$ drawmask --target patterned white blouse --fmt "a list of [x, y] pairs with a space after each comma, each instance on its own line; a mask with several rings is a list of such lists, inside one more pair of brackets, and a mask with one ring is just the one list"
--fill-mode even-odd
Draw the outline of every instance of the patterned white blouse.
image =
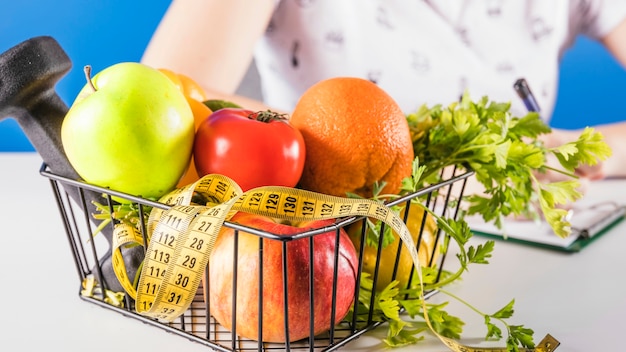
[[525, 107], [513, 90], [515, 79], [525, 77], [539, 102], [544, 119], [550, 117], [556, 100], [560, 57], [572, 45], [577, 35], [582, 34], [598, 39], [606, 34], [626, 17], [626, 0], [277, 0], [275, 12], [265, 35], [256, 47], [255, 57], [262, 84], [264, 99], [271, 106], [289, 111], [293, 109], [299, 96], [310, 86], [320, 80], [335, 76], [356, 76], [372, 80], [394, 97], [406, 113], [413, 111], [422, 104], [448, 104], [457, 100], [466, 89], [474, 100], [485, 95], [500, 102], [512, 102], [512, 112], [520, 116], [526, 112]]

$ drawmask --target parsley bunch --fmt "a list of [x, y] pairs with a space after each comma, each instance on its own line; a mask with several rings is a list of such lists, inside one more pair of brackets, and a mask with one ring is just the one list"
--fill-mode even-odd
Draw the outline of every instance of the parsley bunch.
[[[510, 104], [492, 102], [486, 97], [474, 102], [466, 92], [460, 102], [454, 102], [444, 109], [440, 104], [430, 108], [423, 106], [414, 113], [406, 115], [411, 132], [415, 154], [425, 168], [421, 180], [425, 183], [434, 183], [443, 168], [455, 165], [464, 165], [474, 170], [476, 179], [484, 188], [484, 194], [472, 194], [467, 197], [469, 203], [468, 214], [479, 214], [486, 221], [501, 227], [504, 218], [511, 215], [521, 215], [531, 218], [544, 217], [558, 236], [565, 237], [571, 232], [566, 210], [558, 207], [578, 200], [582, 196], [577, 190], [580, 184], [573, 171], [584, 164], [595, 165], [598, 161], [607, 159], [611, 154], [611, 150], [600, 133], [589, 127], [584, 130], [576, 141], [553, 147], [546, 147], [539, 137], [551, 132], [551, 128], [542, 121], [537, 113], [532, 112], [522, 117], [515, 117], [509, 112]], [[558, 172], [570, 177], [567, 181], [544, 182], [536, 176], [549, 171]], [[559, 161], [557, 166], [549, 165], [547, 161], [551, 154]]]
[[[575, 141], [554, 147], [546, 147], [540, 137], [551, 132], [551, 128], [542, 121], [537, 113], [532, 112], [522, 117], [515, 117], [509, 111], [511, 104], [492, 102], [486, 97], [473, 102], [466, 92], [460, 101], [447, 106], [421, 107], [414, 113], [407, 115], [415, 153], [412, 176], [403, 180], [402, 194], [398, 195], [375, 195], [376, 199], [397, 197], [415, 192], [424, 187], [442, 181], [443, 169], [460, 166], [473, 170], [475, 179], [483, 188], [483, 192], [466, 195], [467, 215], [479, 214], [486, 221], [502, 227], [502, 221], [509, 216], [544, 217], [558, 236], [566, 237], [571, 231], [566, 210], [559, 207], [581, 198], [575, 169], [583, 165], [592, 165], [611, 156], [611, 149], [603, 140], [602, 135], [587, 127]], [[420, 283], [412, 283], [410, 288], [398, 288], [398, 281], [392, 281], [382, 292], [372, 289], [372, 280], [367, 273], [362, 273], [359, 301], [366, 311], [357, 313], [358, 321], [365, 323], [370, 318], [374, 321], [387, 322], [389, 327], [385, 343], [392, 347], [412, 344], [424, 338], [420, 335], [428, 329], [425, 320], [414, 320], [427, 314], [435, 331], [442, 336], [457, 339], [461, 337], [464, 321], [444, 311], [447, 303], [435, 304], [426, 302], [427, 312], [423, 310], [424, 305]], [[423, 290], [437, 290], [466, 305], [484, 318], [486, 329], [485, 339], [502, 340], [503, 333], [497, 322], [507, 330], [506, 346], [509, 351], [518, 351], [520, 346], [534, 348], [533, 330], [521, 325], [511, 325], [506, 322], [514, 313], [514, 299], [494, 313], [484, 313], [462, 299], [446, 291], [442, 287], [457, 280], [472, 264], [488, 264], [495, 244], [492, 240], [476, 246], [468, 245], [472, 233], [462, 214], [460, 219], [442, 218], [429, 209], [423, 208], [437, 219], [437, 226], [447, 234], [441, 248], [444, 253], [452, 240], [460, 247], [457, 255], [460, 265], [456, 272], [444, 272], [438, 281], [433, 279], [436, 268], [423, 268]], [[559, 172], [569, 177], [566, 181], [544, 182], [539, 175], [548, 171]], [[368, 223], [370, 228], [369, 235], [391, 237], [390, 233]], [[549, 156], [555, 156], [558, 166], [548, 164]], [[411, 317], [410, 322], [401, 316], [401, 310]], [[369, 243], [379, 243], [375, 237]], [[416, 205], [421, 205], [419, 200], [414, 200]], [[373, 303], [374, 310], [368, 310]]]

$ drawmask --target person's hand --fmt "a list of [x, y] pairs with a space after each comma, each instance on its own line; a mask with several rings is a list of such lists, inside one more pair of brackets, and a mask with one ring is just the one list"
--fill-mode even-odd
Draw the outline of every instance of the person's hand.
[[[546, 147], [555, 147], [576, 140], [580, 135], [580, 131], [573, 130], [553, 129], [552, 133], [542, 136], [542, 139]], [[604, 165], [603, 161], [599, 161], [594, 165], [583, 165], [575, 170], [575, 175], [579, 176], [581, 183], [602, 179], [606, 177]], [[560, 181], [565, 180], [568, 176], [555, 172], [551, 171], [542, 176], [542, 180], [553, 181]], [[559, 166], [555, 157], [552, 156], [548, 161], [548, 165]]]
[[[574, 171], [574, 175], [578, 177], [577, 181], [581, 184], [577, 189], [583, 196], [586, 192], [591, 181], [602, 179], [606, 177], [605, 170], [605, 166], [602, 161], [598, 161], [595, 165], [582, 165]], [[579, 138], [581, 131], [574, 130], [552, 129], [551, 133], [540, 137], [547, 148], [556, 147], [576, 140]], [[538, 173], [535, 175], [540, 182], [545, 183], [557, 182], [571, 180], [571, 176], [553, 170], [549, 170], [544, 173]], [[557, 159], [554, 155], [550, 154], [547, 161], [547, 165], [551, 166], [556, 169], [562, 169]], [[564, 207], [569, 209], [569, 206]]]

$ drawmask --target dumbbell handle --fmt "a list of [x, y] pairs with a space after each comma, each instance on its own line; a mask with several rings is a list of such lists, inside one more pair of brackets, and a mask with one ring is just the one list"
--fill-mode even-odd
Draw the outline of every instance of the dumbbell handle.
[[[68, 107], [57, 94], [55, 88], [58, 81], [70, 70], [72, 63], [66, 53], [52, 37], [42, 36], [29, 39], [11, 48], [0, 55], [0, 121], [6, 118], [13, 117], [18, 123], [51, 172], [57, 175], [74, 180], [80, 180], [79, 176], [70, 163], [64, 151], [61, 136], [61, 129]], [[115, 276], [111, 262], [111, 248], [100, 260], [100, 266], [93, 269], [102, 274], [102, 278], [108, 288], [118, 291], [122, 290]], [[143, 249], [139, 246], [128, 249], [124, 258], [130, 277], [134, 277], [143, 258]], [[89, 214], [95, 213], [97, 209], [92, 202], [103, 202], [101, 194], [94, 191], [84, 190], [83, 194], [86, 208], [81, 210]], [[81, 209], [83, 201], [78, 187], [66, 184], [62, 187]], [[101, 231], [111, 246], [112, 228], [108, 226]]]
[[73, 179], [78, 179], [78, 175], [69, 162], [64, 152], [61, 140], [61, 125], [68, 110], [67, 106], [56, 93], [55, 88], [56, 84], [70, 69], [72, 65], [71, 61], [55, 39], [49, 37], [35, 37], [18, 44], [0, 55], [0, 120], [11, 117], [16, 120], [36, 150], [53, 173]]

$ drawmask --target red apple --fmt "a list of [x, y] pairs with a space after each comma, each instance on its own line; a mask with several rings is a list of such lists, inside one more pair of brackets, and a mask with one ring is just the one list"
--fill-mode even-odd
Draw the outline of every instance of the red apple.
[[[327, 331], [331, 328], [331, 307], [333, 303], [332, 290], [333, 281], [337, 280], [334, 323], [339, 323], [348, 313], [354, 299], [358, 267], [358, 260], [355, 248], [344, 230], [340, 228], [337, 278], [333, 277], [336, 230], [313, 236], [313, 259], [309, 254], [310, 238], [287, 241], [287, 261], [289, 340], [294, 341], [308, 337], [310, 333], [310, 313], [309, 278], [310, 262], [314, 267], [314, 335]], [[259, 284], [259, 236], [240, 231], [238, 235], [236, 311], [236, 332], [239, 336], [255, 340], [259, 340], [259, 294], [263, 297], [262, 315], [262, 340], [268, 342], [285, 342], [287, 338], [285, 332], [282, 253], [282, 240], [263, 239], [263, 288]], [[209, 263], [209, 294], [211, 314], [225, 328], [232, 331], [234, 229], [224, 227], [217, 238]], [[332, 224], [333, 220], [312, 221], [296, 223], [247, 213], [239, 212], [230, 220], [246, 226], [270, 232], [277, 235], [290, 235], [314, 228], [320, 228]]]

